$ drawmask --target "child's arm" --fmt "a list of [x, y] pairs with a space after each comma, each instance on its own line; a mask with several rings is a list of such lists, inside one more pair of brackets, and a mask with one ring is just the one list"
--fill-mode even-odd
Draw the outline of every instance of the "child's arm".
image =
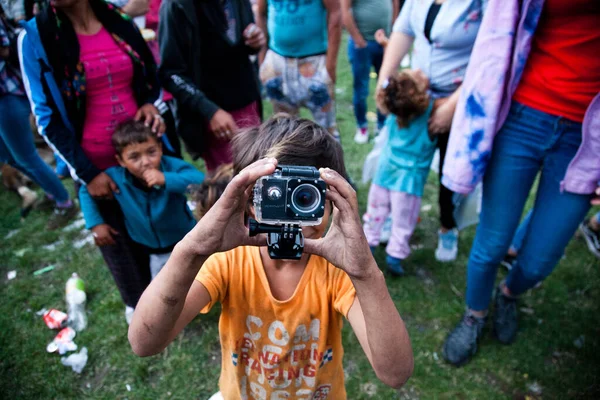
[[79, 196], [80, 206], [84, 217], [86, 229], [90, 230], [96, 226], [103, 224], [105, 223], [97, 207], [95, 200], [91, 196], [85, 185], [82, 185], [79, 191]]
[[200, 184], [204, 179], [204, 174], [201, 172], [194, 166], [186, 162], [173, 157], [168, 157], [168, 161], [171, 167], [169, 171], [163, 171], [165, 182], [165, 190], [171, 192], [184, 194], [189, 184]]
[[249, 191], [259, 177], [271, 174], [275, 171], [276, 159], [264, 159], [250, 165], [238, 174], [230, 183], [221, 197], [206, 215], [175, 247], [165, 266], [144, 292], [137, 305], [129, 330], [128, 337], [133, 350], [138, 356], [149, 356], [161, 352], [211, 299], [207, 289], [195, 279], [206, 259], [214, 253], [221, 252], [243, 245], [266, 245], [265, 237], [249, 237], [248, 228], [244, 226], [244, 213], [248, 201]]
[[118, 231], [117, 231], [105, 223], [98, 209], [95, 201], [91, 196], [85, 185], [79, 189], [79, 197], [80, 205], [86, 225], [86, 229], [91, 230], [94, 238], [95, 244], [98, 246], [116, 245], [112, 235], [119, 235]]
[[328, 185], [327, 198], [333, 202], [335, 207], [332, 225], [323, 239], [305, 239], [305, 251], [322, 256], [334, 265], [346, 272], [350, 278], [356, 291], [356, 297], [347, 317], [379, 379], [386, 384], [396, 388], [402, 386], [413, 372], [413, 356], [412, 349], [406, 328], [390, 296], [382, 273], [379, 269], [371, 253], [361, 225], [356, 194], [350, 185], [335, 171], [323, 169], [321, 175]]

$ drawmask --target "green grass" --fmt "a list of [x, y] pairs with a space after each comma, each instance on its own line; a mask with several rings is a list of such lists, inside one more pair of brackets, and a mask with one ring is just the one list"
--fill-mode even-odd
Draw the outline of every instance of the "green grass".
[[[0, 371], [1, 398], [36, 399], [205, 399], [217, 390], [220, 362], [217, 325], [218, 310], [197, 319], [162, 354], [144, 359], [134, 356], [127, 341], [124, 308], [112, 279], [97, 250], [92, 245], [76, 251], [70, 245], [82, 232], [44, 232], [47, 215], [34, 211], [24, 222], [20, 222], [17, 196], [2, 190], [0, 196]], [[388, 278], [389, 290], [409, 329], [415, 356], [415, 373], [403, 389], [395, 392], [378, 382], [348, 324], [344, 329], [345, 365], [349, 398], [354, 399], [503, 399], [540, 398], [553, 399], [580, 398], [599, 399], [600, 395], [600, 264], [587, 250], [582, 240], [575, 238], [566, 249], [566, 256], [543, 286], [526, 295], [520, 305], [529, 312], [521, 314], [521, 329], [516, 344], [503, 347], [486, 334], [479, 353], [471, 363], [459, 369], [448, 366], [441, 360], [441, 346], [448, 331], [456, 322], [464, 309], [465, 267], [474, 232], [473, 227], [462, 232], [458, 261], [443, 265], [434, 260], [438, 212], [436, 175], [431, 174], [422, 204], [430, 204], [434, 207], [423, 215], [412, 242], [424, 246], [412, 254], [405, 266], [409, 276], [399, 279]], [[89, 348], [89, 362], [80, 376], [60, 364], [60, 356], [46, 353], [45, 347], [54, 335], [34, 313], [43, 307], [65, 309], [64, 285], [71, 273], [77, 271], [87, 282], [89, 327], [75, 338], [77, 345]], [[351, 103], [353, 83], [343, 44], [338, 67], [338, 121], [349, 171], [355, 182], [359, 182], [363, 160], [371, 146], [354, 144], [352, 139], [355, 129]], [[363, 211], [369, 186], [359, 185], [359, 200]], [[55, 270], [39, 276], [32, 276], [33, 271], [48, 265], [55, 265]], [[42, 246], [63, 240], [55, 251], [45, 250]], [[542, 389], [541, 396], [533, 394], [530, 387], [535, 381]], [[8, 282], [5, 276], [9, 270], [17, 270], [17, 278]], [[384, 248], [377, 252], [378, 261], [383, 262]], [[580, 337], [584, 338], [581, 349], [573, 342]], [[5, 235], [17, 229], [17, 233], [8, 240]], [[21, 257], [17, 255], [22, 249], [28, 249]], [[375, 108], [370, 98], [370, 111]]]

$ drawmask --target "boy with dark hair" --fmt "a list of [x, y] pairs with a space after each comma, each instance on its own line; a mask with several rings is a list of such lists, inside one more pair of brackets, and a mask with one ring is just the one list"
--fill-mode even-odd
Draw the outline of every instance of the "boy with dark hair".
[[[278, 115], [259, 127], [239, 134], [233, 142], [235, 176], [221, 197], [190, 233], [177, 245], [159, 277], [149, 285], [140, 300], [129, 331], [129, 340], [136, 355], [147, 356], [161, 352], [198, 313], [206, 313], [217, 301], [222, 304], [219, 327], [222, 352], [222, 370], [219, 384], [223, 399], [276, 398], [345, 399], [342, 336], [342, 316], [349, 321], [377, 376], [385, 383], [394, 387], [402, 387], [413, 371], [413, 355], [406, 328], [388, 292], [384, 278], [371, 254], [361, 226], [356, 195], [350, 184], [343, 178], [344, 168], [341, 147], [325, 129], [310, 121]], [[269, 257], [264, 236], [251, 237], [244, 223], [246, 211], [253, 217], [255, 211], [249, 200], [256, 179], [274, 173], [277, 163], [318, 167], [328, 186], [324, 216], [321, 225], [302, 228], [305, 250], [300, 260], [274, 260]]]
[[[148, 281], [155, 276], [165, 263], [175, 244], [183, 238], [194, 226], [196, 222], [186, 203], [185, 191], [190, 184], [200, 184], [205, 176], [193, 166], [179, 159], [162, 155], [161, 142], [151, 128], [138, 121], [127, 121], [118, 126], [112, 138], [119, 166], [108, 168], [105, 172], [115, 182], [119, 189], [114, 195], [123, 211], [127, 232], [135, 244], [134, 248], [138, 259], [131, 263], [140, 269], [140, 276], [148, 276]], [[81, 207], [86, 223], [86, 228], [92, 231], [97, 246], [107, 246], [115, 244], [113, 236], [120, 233], [103, 221], [95, 200], [90, 195], [85, 185], [79, 191]], [[130, 322], [134, 308], [127, 306], [126, 311], [126, 319]], [[116, 282], [121, 291], [127, 291], [128, 287], [121, 282]]]

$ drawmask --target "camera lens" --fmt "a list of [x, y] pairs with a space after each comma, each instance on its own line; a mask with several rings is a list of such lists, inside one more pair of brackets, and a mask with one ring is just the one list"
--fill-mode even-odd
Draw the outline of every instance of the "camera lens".
[[298, 212], [303, 213], [310, 213], [315, 211], [318, 207], [321, 201], [321, 195], [317, 187], [306, 183], [300, 185], [294, 189], [291, 197], [292, 205]]

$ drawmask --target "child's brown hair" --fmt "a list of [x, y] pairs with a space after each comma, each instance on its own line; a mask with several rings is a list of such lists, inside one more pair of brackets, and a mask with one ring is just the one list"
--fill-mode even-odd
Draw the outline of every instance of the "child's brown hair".
[[214, 175], [205, 179], [202, 184], [196, 186], [192, 191], [192, 198], [196, 203], [194, 214], [197, 220], [200, 220], [210, 209], [222, 195], [226, 187], [233, 177], [233, 164], [229, 163], [230, 164], [224, 164], [218, 167]]
[[130, 144], [139, 143], [143, 143], [152, 138], [160, 144], [161, 143], [156, 133], [152, 131], [151, 127], [147, 126], [141, 121], [128, 120], [118, 124], [112, 136], [112, 144], [116, 151], [117, 155], [121, 155], [123, 150]]
[[381, 90], [379, 95], [382, 96], [380, 103], [384, 105], [386, 109], [397, 117], [397, 122], [399, 127], [407, 127], [411, 121], [424, 113], [428, 109], [430, 97], [426, 88], [420, 87], [412, 76], [405, 71], [401, 71], [396, 75], [389, 78], [387, 85]]
[[317, 168], [328, 167], [347, 177], [341, 145], [327, 130], [314, 122], [306, 119], [294, 117], [280, 112], [259, 126], [239, 133], [232, 139], [233, 169], [234, 174], [239, 173], [242, 169], [254, 162], [265, 157], [275, 157], [280, 165], [294, 165], [313, 166]]

